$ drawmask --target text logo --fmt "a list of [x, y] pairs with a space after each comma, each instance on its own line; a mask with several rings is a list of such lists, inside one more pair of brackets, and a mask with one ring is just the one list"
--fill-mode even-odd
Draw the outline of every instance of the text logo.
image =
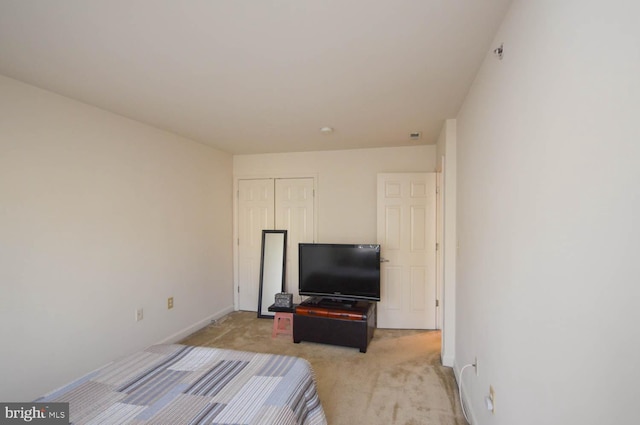
[[32, 402], [22, 403], [17, 403], [0, 403], [0, 424], [25, 424], [50, 425], [69, 425], [69, 403], [36, 403]]

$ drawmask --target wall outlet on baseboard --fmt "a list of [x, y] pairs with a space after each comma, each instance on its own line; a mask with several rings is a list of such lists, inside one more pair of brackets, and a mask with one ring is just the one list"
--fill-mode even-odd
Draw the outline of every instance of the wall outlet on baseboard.
[[167, 307], [168, 309], [172, 309], [174, 305], [174, 301], [173, 297], [169, 297], [167, 301]]
[[136, 322], [143, 320], [143, 309], [141, 308], [137, 308], [135, 312], [135, 316]]

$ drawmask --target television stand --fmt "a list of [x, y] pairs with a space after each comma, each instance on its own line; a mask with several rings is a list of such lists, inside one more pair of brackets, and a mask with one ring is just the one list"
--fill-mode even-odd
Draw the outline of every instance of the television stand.
[[327, 302], [315, 298], [304, 302], [297, 307], [294, 315], [293, 338], [295, 344], [304, 341], [358, 348], [362, 353], [366, 353], [369, 342], [373, 337], [374, 331], [377, 325], [376, 308], [376, 302], [361, 301], [353, 302], [350, 306], [346, 306], [341, 302], [335, 307], [331, 301]]

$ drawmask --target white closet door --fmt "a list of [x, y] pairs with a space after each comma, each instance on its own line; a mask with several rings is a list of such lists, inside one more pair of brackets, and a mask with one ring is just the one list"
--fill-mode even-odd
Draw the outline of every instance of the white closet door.
[[435, 173], [400, 173], [396, 174], [378, 174], [377, 236], [381, 247], [381, 255], [386, 261], [381, 264], [381, 301], [378, 306], [378, 326], [382, 328], [434, 329], [436, 325], [435, 245], [436, 241], [435, 190]]
[[238, 304], [239, 310], [257, 311], [259, 287], [262, 230], [272, 230], [274, 226], [274, 179], [257, 179], [255, 180], [239, 180], [238, 185]]
[[288, 231], [287, 238], [288, 243], [287, 252], [287, 267], [286, 282], [287, 292], [293, 293], [296, 303], [300, 301], [298, 290], [298, 243], [303, 242], [314, 242], [314, 178], [275, 179], [275, 214], [276, 220], [275, 229], [283, 229]]
[[298, 242], [313, 242], [315, 225], [314, 218], [314, 178], [288, 178], [278, 179], [268, 178], [266, 179], [242, 179], [238, 181], [238, 273], [238, 309], [249, 311], [257, 311], [259, 287], [262, 230], [288, 230], [286, 283], [288, 292], [295, 294], [295, 300], [299, 303], [298, 286]]

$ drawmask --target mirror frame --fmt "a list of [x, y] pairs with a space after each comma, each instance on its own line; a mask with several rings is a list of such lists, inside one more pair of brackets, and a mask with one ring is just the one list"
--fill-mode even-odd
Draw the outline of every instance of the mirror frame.
[[[267, 309], [270, 305], [275, 303], [275, 293], [284, 292], [286, 287], [285, 276], [286, 278], [286, 262], [287, 240], [287, 230], [262, 230], [262, 245], [260, 269], [259, 292], [257, 314], [258, 318], [273, 318], [276, 312], [269, 312]], [[279, 254], [270, 251], [266, 244], [267, 236], [273, 234], [281, 234], [283, 242], [282, 249], [282, 263], [278, 257], [273, 260], [277, 261], [273, 264], [267, 264], [267, 267], [274, 267], [280, 270], [280, 276], [275, 279], [280, 284], [278, 290], [274, 291], [273, 282], [270, 288], [267, 282], [267, 288], [265, 288], [265, 260]], [[263, 307], [263, 297], [268, 304]]]

